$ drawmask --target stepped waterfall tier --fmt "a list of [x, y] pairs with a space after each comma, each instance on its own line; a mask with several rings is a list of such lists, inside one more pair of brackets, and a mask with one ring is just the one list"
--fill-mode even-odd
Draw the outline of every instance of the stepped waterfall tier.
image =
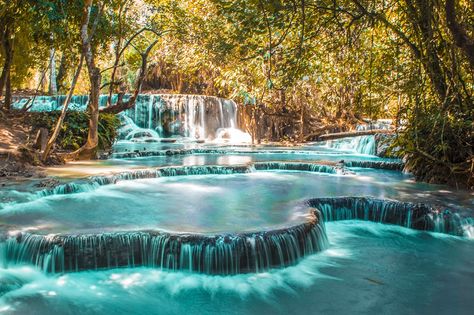
[[4, 264], [32, 263], [45, 271], [56, 272], [87, 270], [105, 268], [149, 266], [147, 267], [222, 275], [264, 271], [273, 268], [279, 268], [295, 264], [302, 258], [326, 248], [327, 242], [324, 226], [315, 215], [308, 222], [296, 226], [278, 230], [240, 234], [209, 235], [191, 234], [178, 234], [154, 232], [110, 233], [90, 235], [45, 236], [26, 234], [19, 234], [8, 239], [1, 247]]
[[38, 197], [53, 195], [77, 193], [91, 191], [100, 186], [114, 184], [119, 181], [152, 178], [176, 176], [205, 175], [215, 174], [216, 175], [235, 174], [248, 173], [260, 170], [286, 170], [305, 171], [330, 174], [344, 173], [343, 168], [329, 165], [322, 165], [314, 163], [274, 162], [259, 162], [247, 165], [240, 165], [226, 166], [216, 165], [194, 166], [172, 167], [164, 167], [156, 169], [148, 169], [125, 172], [107, 176], [93, 176], [83, 183], [70, 183], [56, 186], [55, 188], [42, 190], [37, 192]]
[[425, 204], [419, 203], [411, 203], [377, 199], [362, 197], [341, 197], [337, 198], [318, 198], [309, 200], [308, 205], [321, 211], [324, 221], [349, 220], [361, 220], [398, 225], [413, 229], [437, 232], [462, 236], [465, 234], [464, 225], [470, 228], [471, 224], [469, 220], [465, 221], [458, 215], [448, 210], [441, 210]]
[[[40, 191], [37, 195], [38, 209], [49, 208], [54, 205], [64, 212], [57, 220], [58, 227], [71, 226], [73, 233], [56, 230], [51, 226], [30, 231], [21, 227], [22, 218], [36, 211], [32, 204], [13, 204], [1, 210], [0, 218], [12, 222], [0, 244], [0, 261], [4, 267], [27, 264], [31, 264], [47, 272], [57, 273], [125, 267], [130, 268], [143, 266], [165, 270], [224, 275], [262, 272], [267, 270], [295, 265], [305, 257], [327, 249], [329, 245], [324, 222], [347, 220], [361, 220], [396, 225], [417, 230], [472, 237], [472, 220], [465, 218], [453, 211], [425, 204], [363, 197], [331, 197], [300, 200], [294, 195], [295, 201], [287, 201], [283, 195], [273, 204], [264, 204], [262, 208], [253, 208], [250, 202], [237, 210], [232, 204], [225, 206], [213, 201], [218, 195], [209, 194], [206, 198], [209, 204], [204, 206], [213, 209], [204, 225], [200, 221], [204, 215], [198, 214], [196, 222], [188, 222], [188, 216], [194, 216], [197, 209], [192, 208], [199, 199], [193, 200], [194, 191], [202, 191], [195, 185], [209, 177], [217, 182], [219, 177], [226, 177], [225, 181], [239, 183], [245, 179], [251, 182], [254, 174], [272, 175], [282, 171], [292, 177], [295, 171], [322, 176], [340, 176], [344, 174], [340, 166], [295, 162], [257, 162], [248, 165], [232, 166], [217, 165], [166, 167], [125, 172], [104, 176], [93, 176], [83, 183], [71, 183], [59, 186], [54, 189]], [[122, 196], [122, 191], [129, 197], [138, 192], [140, 199], [130, 206], [140, 220], [112, 218], [120, 215], [112, 208], [111, 213], [97, 207], [105, 202], [112, 205], [114, 196]], [[156, 191], [160, 191], [162, 185], [167, 191], [176, 190], [176, 198], [171, 194], [162, 201], [156, 198]], [[165, 202], [168, 197], [182, 199], [184, 186], [189, 200], [178, 205], [183, 209], [177, 209], [175, 199]], [[76, 217], [76, 213], [80, 216], [94, 215], [88, 223], [72, 225]], [[157, 216], [152, 210], [165, 216], [158, 220], [159, 229], [150, 229], [149, 221]], [[220, 191], [223, 182], [205, 186], [211, 193]], [[98, 222], [104, 230], [113, 221], [112, 231], [92, 232]], [[228, 228], [217, 230], [215, 222], [232, 221]], [[249, 232], [250, 216], [262, 215], [263, 220], [257, 220]], [[275, 205], [287, 211], [277, 210], [280, 216], [274, 217]], [[146, 209], [152, 204], [158, 206], [156, 210]], [[195, 181], [188, 183], [189, 178], [201, 176]], [[128, 226], [133, 226], [134, 230], [126, 231]], [[155, 182], [160, 178], [169, 182]], [[175, 216], [167, 219], [172, 212]], [[59, 204], [55, 198], [62, 200]]]
[[367, 136], [360, 136], [326, 141], [326, 146], [337, 149], [344, 150], [354, 151], [361, 154], [371, 155], [375, 155], [376, 151], [376, 145], [375, 138], [372, 134]]
[[256, 272], [293, 265], [304, 257], [328, 248], [328, 242], [323, 221], [346, 220], [363, 220], [398, 225], [414, 229], [464, 236], [463, 220], [457, 215], [447, 210], [441, 211], [428, 205], [359, 197], [339, 197], [337, 198], [317, 198], [306, 201], [310, 212], [303, 223], [289, 227], [259, 232], [212, 234], [196, 234], [154, 231], [121, 232], [94, 234], [56, 235], [38, 235], [22, 232], [8, 236], [0, 245], [1, 261], [4, 266], [26, 263], [30, 263], [48, 272], [65, 272], [108, 268], [145, 266], [169, 270], [185, 270], [191, 272], [223, 275]]

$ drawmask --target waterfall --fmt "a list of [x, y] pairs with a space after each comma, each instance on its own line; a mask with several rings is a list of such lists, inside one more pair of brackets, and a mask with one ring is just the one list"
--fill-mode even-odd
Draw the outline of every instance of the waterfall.
[[138, 127], [131, 118], [127, 116], [123, 113], [119, 113], [118, 116], [122, 124], [118, 130], [118, 136], [120, 139], [132, 141], [156, 141], [160, 137], [158, 133], [154, 130], [145, 128]]
[[40, 190], [35, 194], [39, 198], [52, 195], [80, 193], [94, 190], [98, 187], [117, 183], [117, 181], [177, 176], [206, 175], [224, 175], [249, 173], [262, 170], [276, 170], [305, 171], [330, 174], [343, 173], [341, 169], [334, 166], [311, 163], [271, 162], [258, 162], [254, 164], [229, 166], [219, 165], [188, 166], [168, 167], [163, 167], [155, 169], [148, 169], [129, 171], [106, 176], [93, 176], [84, 182], [78, 183], [68, 183], [59, 185], [51, 189]]
[[330, 140], [325, 142], [325, 146], [336, 149], [356, 152], [361, 154], [372, 155], [376, 155], [376, 143], [374, 135], [370, 135], [366, 136], [360, 136], [343, 138], [334, 140]]
[[[47, 272], [59, 273], [110, 268], [143, 266], [169, 270], [182, 270], [191, 272], [224, 275], [265, 271], [272, 268], [280, 268], [293, 265], [305, 257], [325, 249], [328, 245], [324, 222], [339, 220], [364, 220], [387, 224], [393, 224], [418, 230], [430, 231], [462, 236], [472, 236], [472, 218], [463, 219], [459, 215], [448, 210], [438, 209], [422, 203], [412, 203], [362, 197], [336, 197], [334, 198], [319, 198], [307, 200], [303, 206], [307, 206], [311, 214], [304, 223], [274, 230], [239, 233], [212, 234], [196, 234], [155, 231], [146, 231], [69, 235], [36, 235], [28, 233], [19, 233], [6, 236], [0, 243], [0, 264], [5, 268], [12, 265], [31, 264]], [[154, 176], [150, 172], [139, 175]]]
[[[37, 96], [33, 104], [29, 104], [31, 105], [30, 111], [40, 112], [57, 111], [61, 110], [64, 102], [67, 96], [65, 95], [60, 95], [56, 96]], [[69, 110], [83, 111], [86, 110], [88, 102], [88, 95], [74, 95], [71, 99], [68, 109]], [[21, 109], [28, 100], [28, 98], [20, 98], [13, 101], [12, 107], [16, 109]], [[105, 107], [107, 103], [108, 95], [100, 95], [99, 100], [99, 107], [101, 108]], [[112, 99], [112, 103], [115, 103], [119, 97], [117, 95], [113, 95]], [[124, 97], [125, 102], [129, 97], [129, 95]]]
[[323, 173], [334, 174], [339, 173], [336, 167], [328, 165], [315, 164], [311, 163], [285, 162], [258, 162], [253, 164], [256, 170], [287, 170], [306, 171]]
[[308, 205], [317, 209], [322, 213], [322, 217], [325, 221], [348, 220], [360, 220], [371, 221], [381, 223], [398, 225], [413, 229], [430, 231], [461, 236], [470, 236], [468, 231], [472, 228], [472, 222], [468, 219], [462, 219], [459, 215], [448, 210], [441, 210], [422, 203], [414, 203], [385, 200], [363, 197], [340, 197], [336, 198], [320, 198], [312, 199], [307, 201]]
[[367, 136], [355, 137], [356, 139], [355, 151], [362, 154], [371, 155], [375, 155], [376, 153], [376, 149], [375, 136], [371, 135]]
[[392, 170], [402, 171], [404, 168], [404, 163], [400, 161], [396, 160], [390, 161], [379, 161], [359, 160], [356, 160], [352, 161], [344, 161], [344, 166], [348, 167], [369, 168]]
[[252, 140], [247, 137], [243, 138], [242, 134], [247, 135], [236, 128], [237, 112], [237, 106], [234, 101], [211, 96], [159, 94], [161, 95], [140, 95], [137, 99], [135, 109], [124, 112], [133, 122], [138, 128], [145, 128], [156, 131], [160, 137], [183, 137], [202, 140], [210, 140], [227, 136], [231, 139], [240, 136], [239, 140]]
[[108, 268], [145, 266], [169, 270], [182, 270], [193, 272], [224, 275], [265, 271], [272, 268], [279, 268], [293, 265], [304, 257], [325, 249], [328, 245], [324, 224], [317, 216], [312, 216], [309, 222], [283, 229], [261, 232], [237, 234], [208, 235], [196, 234], [175, 234], [156, 231], [140, 232], [107, 233], [90, 235], [70, 235], [44, 236], [25, 233], [10, 237], [0, 245], [0, 262], [5, 267], [17, 264], [32, 264], [47, 272], [59, 272], [102, 269]]
[[[224, 142], [251, 142], [251, 137], [237, 128], [237, 106], [234, 101], [212, 96], [168, 94], [155, 94], [149, 95], [141, 94], [137, 98], [134, 108], [126, 111], [121, 115], [122, 126], [119, 134], [120, 140], [129, 140], [140, 141], [171, 137], [183, 137], [202, 140], [211, 140], [218, 139]], [[58, 96], [38, 96], [29, 111], [60, 111], [66, 95]], [[68, 109], [82, 111], [86, 110], [88, 102], [88, 96], [74, 95]], [[13, 108], [21, 109], [28, 99], [17, 99], [13, 104]], [[99, 107], [104, 108], [107, 104], [108, 95], [101, 95], [99, 99]], [[113, 95], [112, 104], [117, 103], [118, 95]], [[131, 96], [125, 95], [124, 102]]]

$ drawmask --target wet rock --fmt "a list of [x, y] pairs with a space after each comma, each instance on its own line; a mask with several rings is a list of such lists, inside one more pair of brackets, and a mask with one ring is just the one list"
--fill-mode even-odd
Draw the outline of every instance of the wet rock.
[[38, 183], [34, 185], [37, 187], [44, 188], [53, 188], [59, 185], [60, 184], [59, 180], [58, 180], [54, 178], [48, 178], [46, 179], [42, 180]]
[[401, 148], [397, 147], [393, 147], [393, 144], [396, 138], [396, 134], [376, 134], [375, 136], [376, 148], [376, 155], [380, 157], [387, 158], [393, 158], [397, 157], [397, 152], [399, 152]]

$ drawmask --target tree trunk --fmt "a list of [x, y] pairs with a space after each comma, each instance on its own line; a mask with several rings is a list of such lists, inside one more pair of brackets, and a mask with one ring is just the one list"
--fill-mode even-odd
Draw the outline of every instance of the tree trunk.
[[11, 71], [8, 71], [6, 79], [6, 86], [5, 97], [4, 106], [5, 110], [9, 111], [11, 109], [12, 99], [11, 80]]
[[112, 105], [112, 97], [114, 92], [115, 84], [116, 84], [115, 79], [119, 64], [121, 55], [120, 53], [121, 51], [122, 40], [120, 37], [116, 44], [115, 55], [115, 59], [111, 75], [109, 89], [109, 94], [107, 102], [107, 107], [113, 106]]
[[463, 51], [469, 62], [471, 69], [474, 70], [474, 39], [469, 37], [465, 28], [457, 22], [456, 16], [455, 5], [455, 0], [446, 0], [445, 10], [446, 12], [446, 19], [447, 25], [450, 31], [456, 45]]
[[58, 136], [61, 129], [62, 124], [66, 115], [68, 106], [74, 93], [75, 87], [79, 77], [82, 68], [83, 60], [83, 54], [80, 58], [79, 64], [74, 75], [69, 92], [65, 101], [60, 115], [57, 122], [53, 133], [48, 141], [43, 153], [42, 158], [43, 162], [46, 161], [49, 154]]
[[101, 78], [100, 69], [97, 67], [93, 67], [90, 71], [89, 78], [90, 76], [91, 90], [89, 100], [88, 108], [89, 116], [89, 131], [85, 149], [95, 151], [98, 145], [98, 128], [99, 108], [100, 86], [101, 82]]
[[64, 82], [67, 72], [67, 67], [66, 62], [67, 64], [67, 59], [65, 53], [63, 53], [61, 57], [59, 66], [56, 78], [56, 86], [58, 91], [64, 91], [65, 89]]
[[0, 77], [0, 98], [3, 94], [4, 88], [6, 87], [9, 75], [10, 75], [13, 57], [13, 45], [10, 32], [11, 25], [7, 25], [5, 32], [3, 36], [2, 45], [4, 51], [5, 57], [3, 68]]
[[[81, 148], [70, 154], [70, 158], [74, 159], [78, 158], [85, 159], [95, 158], [98, 145], [98, 129], [99, 107], [99, 102], [101, 79], [100, 69], [95, 64], [95, 56], [91, 46], [92, 34], [89, 34], [88, 27], [89, 27], [90, 15], [92, 4], [92, 0], [87, 0], [84, 2], [83, 13], [83, 17], [81, 25], [82, 53], [85, 59], [87, 65], [90, 84], [90, 92], [87, 110], [90, 116], [89, 119], [89, 127], [87, 141]], [[94, 24], [98, 23], [100, 12], [99, 11], [95, 21]]]
[[305, 112], [305, 108], [304, 103], [301, 103], [300, 120], [300, 131], [299, 140], [300, 142], [304, 142], [305, 138], [304, 137], [304, 125], [305, 115], [304, 117]]
[[414, 26], [419, 29], [421, 37], [422, 45], [425, 49], [425, 51], [421, 56], [421, 61], [429, 77], [433, 87], [439, 98], [443, 103], [446, 99], [447, 95], [447, 88], [440, 60], [435, 43], [433, 31], [433, 25], [434, 5], [431, 0], [415, 0], [415, 3], [411, 0], [407, 0], [408, 7]]
[[55, 50], [56, 49], [52, 48], [50, 50], [50, 71], [49, 90], [49, 95], [57, 95], [57, 82], [56, 69]]

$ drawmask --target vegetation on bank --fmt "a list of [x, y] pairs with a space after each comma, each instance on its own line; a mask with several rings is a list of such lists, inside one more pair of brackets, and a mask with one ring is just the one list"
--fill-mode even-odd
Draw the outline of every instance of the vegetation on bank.
[[[233, 1], [223, 0], [178, 1], [174, 0], [36, 0], [0, 1], [0, 30], [1, 54], [0, 95], [3, 99], [4, 110], [8, 110], [13, 89], [28, 88], [53, 95], [71, 92], [90, 94], [88, 133], [81, 149], [92, 157], [99, 144], [99, 124], [98, 95], [129, 92], [134, 95], [142, 89], [164, 89], [172, 92], [216, 95], [236, 99], [242, 106], [242, 121], [255, 140], [265, 139], [278, 140], [289, 138], [300, 140], [329, 131], [341, 131], [360, 122], [362, 118], [391, 118], [401, 127], [397, 141], [410, 169], [421, 180], [474, 187], [474, 7], [467, 0], [392, 0], [382, 1], [360, 0], [274, 0], [270, 1], [252, 0]], [[116, 108], [110, 107], [105, 112], [116, 112], [133, 106], [133, 98], [128, 102], [120, 102]]]
[[[86, 142], [88, 134], [88, 128], [89, 118], [88, 113], [76, 111], [70, 111], [66, 116], [59, 133], [56, 143], [56, 151], [63, 152], [70, 152], [78, 149]], [[116, 115], [104, 113], [99, 115], [98, 130], [98, 150], [109, 150], [112, 146], [117, 135], [117, 130], [120, 125], [120, 121]], [[36, 112], [28, 114], [27, 123], [31, 126], [33, 130], [38, 130], [41, 128], [46, 128], [50, 134], [54, 131], [55, 124], [61, 112]]]

